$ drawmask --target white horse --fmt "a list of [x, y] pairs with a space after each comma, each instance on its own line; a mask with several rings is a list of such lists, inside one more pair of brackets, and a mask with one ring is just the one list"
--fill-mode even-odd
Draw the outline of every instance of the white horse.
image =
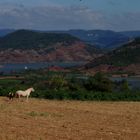
[[16, 91], [16, 95], [18, 96], [19, 99], [21, 96], [26, 97], [27, 97], [27, 102], [30, 95], [30, 93], [35, 91], [34, 88], [30, 88], [24, 91], [20, 90]]

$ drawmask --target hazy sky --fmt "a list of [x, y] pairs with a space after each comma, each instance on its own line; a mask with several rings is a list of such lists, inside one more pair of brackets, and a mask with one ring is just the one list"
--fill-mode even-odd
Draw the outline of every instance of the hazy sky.
[[0, 28], [24, 28], [28, 29], [51, 30], [56, 30], [79, 29], [107, 29], [119, 31], [122, 30], [140, 30], [140, 0], [80, 0], [25, 0], [0, 0]]

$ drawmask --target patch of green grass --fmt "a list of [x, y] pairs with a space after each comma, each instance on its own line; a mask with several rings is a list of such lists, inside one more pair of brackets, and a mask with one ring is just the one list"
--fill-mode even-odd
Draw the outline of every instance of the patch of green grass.
[[38, 117], [36, 116], [41, 117], [48, 117], [50, 114], [47, 112], [43, 112], [39, 113], [39, 112], [32, 111], [26, 114], [33, 117]]
[[46, 117], [50, 116], [55, 117], [63, 117], [63, 115], [61, 114], [57, 114], [53, 113], [51, 114], [47, 112], [38, 112], [32, 111], [26, 114], [32, 117]]
[[26, 114], [33, 117], [38, 116], [38, 113], [34, 111], [32, 111], [28, 113]]
[[43, 112], [39, 114], [39, 116], [46, 117], [48, 117], [50, 114], [47, 112]]
[[11, 84], [9, 83], [15, 84], [19, 83], [19, 80], [13, 79], [0, 79], [0, 84]]

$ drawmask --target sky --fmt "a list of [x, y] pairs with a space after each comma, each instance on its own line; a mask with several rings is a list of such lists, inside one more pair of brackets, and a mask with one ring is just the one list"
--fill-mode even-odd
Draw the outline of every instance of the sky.
[[25, 29], [48, 30], [59, 30], [80, 29], [92, 30], [96, 29], [113, 30], [117, 31], [136, 30], [140, 30], [140, 0], [0, 0], [0, 29], [8, 28], [21, 29]]

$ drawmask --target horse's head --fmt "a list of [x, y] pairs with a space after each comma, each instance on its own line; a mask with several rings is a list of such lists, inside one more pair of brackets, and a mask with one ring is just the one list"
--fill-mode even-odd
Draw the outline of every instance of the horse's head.
[[35, 91], [33, 87], [30, 88], [33, 93]]

